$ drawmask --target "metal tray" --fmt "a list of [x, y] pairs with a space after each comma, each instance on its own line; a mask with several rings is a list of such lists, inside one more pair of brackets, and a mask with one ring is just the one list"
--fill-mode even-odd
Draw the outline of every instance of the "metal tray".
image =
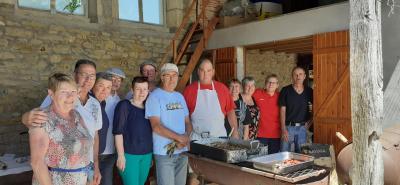
[[256, 157], [266, 155], [268, 154], [268, 146], [261, 146], [254, 149], [250, 149], [246, 146], [242, 146], [235, 149], [230, 149], [232, 150], [218, 148], [213, 146], [213, 143], [219, 142], [224, 143], [229, 143], [228, 139], [214, 138], [208, 138], [203, 140], [191, 142], [190, 147], [190, 153], [196, 154], [205, 157], [212, 159], [229, 163], [236, 163], [244, 161]]
[[[280, 152], [282, 153], [278, 153], [259, 157], [253, 158], [248, 161], [253, 162], [253, 167], [265, 171], [271, 172], [277, 174], [287, 174], [296, 171], [304, 169], [314, 164], [314, 157], [306, 155], [289, 152]], [[286, 166], [279, 166], [279, 164], [288, 159], [292, 159], [300, 161], [302, 161], [298, 164], [297, 164]]]

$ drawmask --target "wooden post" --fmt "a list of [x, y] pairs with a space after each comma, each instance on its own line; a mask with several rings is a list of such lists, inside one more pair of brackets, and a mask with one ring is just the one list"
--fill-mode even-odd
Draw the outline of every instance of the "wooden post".
[[350, 0], [350, 74], [351, 96], [352, 125], [353, 137], [353, 152], [352, 185], [378, 185], [383, 184], [383, 168], [382, 147], [378, 139], [382, 132], [383, 100], [383, 91], [382, 93], [383, 80], [381, 34], [381, 7], [379, 0]]

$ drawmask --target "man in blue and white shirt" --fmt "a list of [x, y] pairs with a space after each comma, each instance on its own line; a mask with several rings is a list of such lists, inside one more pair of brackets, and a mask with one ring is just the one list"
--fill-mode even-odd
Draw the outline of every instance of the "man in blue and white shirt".
[[[181, 153], [187, 151], [187, 147], [190, 141], [189, 137], [192, 131], [192, 126], [189, 117], [189, 112], [183, 95], [175, 91], [178, 80], [178, 69], [175, 64], [167, 63], [161, 69], [161, 79], [162, 83], [161, 87], [154, 90], [149, 96], [146, 102], [146, 111], [145, 115], [148, 120], [149, 118], [153, 131], [153, 150], [156, 167], [157, 183], [159, 185], [186, 185], [188, 158]], [[177, 147], [170, 156], [167, 153], [167, 145], [172, 143], [175, 143]]]

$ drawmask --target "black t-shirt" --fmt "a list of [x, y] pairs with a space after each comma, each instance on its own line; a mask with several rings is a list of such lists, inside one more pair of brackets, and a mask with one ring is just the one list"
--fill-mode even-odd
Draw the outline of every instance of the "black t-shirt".
[[129, 154], [136, 155], [141, 155], [151, 153], [153, 150], [152, 134], [152, 130], [151, 125], [149, 120], [145, 118], [145, 110], [137, 107], [131, 104], [130, 100], [121, 100], [117, 105], [115, 109], [114, 117], [113, 122], [113, 134], [116, 135], [123, 134], [123, 139], [124, 151]]
[[297, 93], [292, 85], [288, 85], [288, 86], [283, 87], [280, 93], [279, 100], [279, 105], [280, 107], [285, 106], [286, 108], [286, 123], [291, 122], [304, 122], [309, 120], [310, 116], [308, 105], [313, 103], [313, 92], [311, 88], [309, 87], [304, 87], [304, 91], [300, 94]]

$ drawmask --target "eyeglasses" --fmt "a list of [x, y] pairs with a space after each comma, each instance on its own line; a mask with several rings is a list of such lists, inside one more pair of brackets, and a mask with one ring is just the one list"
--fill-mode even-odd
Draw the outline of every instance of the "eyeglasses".
[[268, 81], [267, 84], [277, 84], [279, 82]]
[[96, 78], [96, 75], [94, 74], [90, 74], [83, 72], [78, 72], [77, 74], [82, 78], [93, 80], [97, 79]]

